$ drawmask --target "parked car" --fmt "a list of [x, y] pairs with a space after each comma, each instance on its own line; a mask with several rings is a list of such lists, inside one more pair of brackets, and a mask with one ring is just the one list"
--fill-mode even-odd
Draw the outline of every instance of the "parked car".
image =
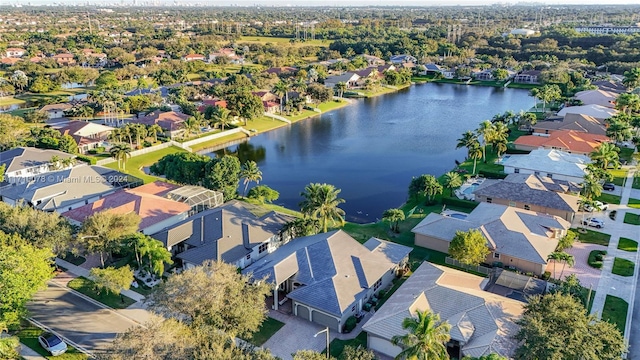
[[584, 210], [588, 212], [599, 211], [603, 211], [608, 210], [609, 206], [609, 204], [601, 202], [602, 201], [595, 201], [595, 205], [593, 208], [591, 205], [587, 204], [584, 205]]
[[604, 221], [600, 219], [589, 217], [591, 218], [587, 218], [581, 223], [584, 225], [586, 225], [597, 228], [599, 229], [604, 227]]
[[603, 189], [608, 191], [612, 191], [615, 190], [615, 185], [612, 183], [606, 183], [603, 185]]
[[57, 356], [62, 354], [67, 351], [67, 344], [58, 336], [52, 333], [44, 332], [38, 338], [39, 344], [53, 356]]

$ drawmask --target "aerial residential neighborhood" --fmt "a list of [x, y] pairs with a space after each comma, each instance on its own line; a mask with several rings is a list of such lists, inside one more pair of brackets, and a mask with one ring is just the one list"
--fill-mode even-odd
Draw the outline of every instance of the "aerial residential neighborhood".
[[416, 5], [396, 1], [386, 4], [200, 4], [160, 1], [22, 3], [0, 4], [0, 359], [104, 359], [375, 360], [640, 359], [638, 288], [640, 225], [640, 25], [639, 5], [478, 4]]

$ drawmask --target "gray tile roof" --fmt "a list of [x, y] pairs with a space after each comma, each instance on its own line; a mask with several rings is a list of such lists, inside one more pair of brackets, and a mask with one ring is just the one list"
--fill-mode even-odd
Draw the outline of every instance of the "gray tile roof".
[[152, 235], [156, 239], [163, 242], [166, 246], [173, 246], [184, 241], [191, 248], [177, 255], [180, 259], [198, 266], [207, 260], [220, 260], [230, 263], [234, 263], [251, 252], [253, 247], [267, 241], [279, 232], [283, 225], [292, 220], [289, 216], [275, 212], [271, 212], [261, 216], [256, 216], [242, 203], [238, 201], [231, 201], [219, 207], [196, 214], [169, 228]]
[[606, 135], [606, 128], [604, 120], [583, 114], [575, 114], [571, 113], [566, 115], [563, 117], [555, 118], [552, 120], [541, 121], [532, 126], [533, 129], [540, 130], [572, 130], [590, 133], [591, 134], [602, 135]]
[[479, 229], [487, 239], [488, 245], [493, 251], [539, 264], [546, 264], [547, 256], [554, 251], [559, 239], [553, 237], [553, 229], [561, 229], [566, 230], [570, 227], [570, 223], [558, 217], [491, 203], [480, 203], [464, 220], [433, 213], [430, 214], [412, 229], [412, 233], [433, 237], [451, 242], [457, 230], [466, 231], [470, 229]]
[[5, 173], [7, 173], [42, 165], [49, 164], [52, 157], [56, 156], [62, 159], [70, 158], [76, 156], [56, 150], [42, 149], [27, 147], [20, 147], [12, 149], [6, 151], [0, 152], [0, 166], [4, 164], [6, 166]]
[[369, 239], [363, 246], [343, 231], [339, 230], [325, 233], [294, 239], [245, 269], [242, 273], [251, 274], [254, 279], [266, 278], [269, 282], [279, 284], [291, 277], [303, 285], [288, 294], [289, 298], [306, 304], [333, 315], [340, 316], [355, 301], [364, 296], [367, 289], [409, 254], [412, 248], [374, 238]]
[[139, 179], [134, 178], [129, 175], [107, 168], [98, 166], [80, 165], [72, 168], [48, 173], [37, 177], [33, 181], [16, 183], [9, 187], [3, 189], [3, 196], [15, 200], [23, 200], [41, 210], [50, 211], [58, 210], [67, 211], [67, 206], [86, 201], [97, 196], [101, 196], [105, 194], [128, 185], [127, 181], [134, 182]]
[[578, 210], [578, 196], [556, 192], [562, 189], [561, 185], [548, 178], [541, 178], [535, 175], [523, 174], [512, 174], [503, 180], [491, 182], [485, 186], [479, 186], [474, 192], [475, 195], [504, 199], [511, 201], [521, 202], [527, 204], [541, 206], [553, 209], [575, 212]]
[[478, 296], [445, 286], [439, 285], [438, 281], [445, 272], [441, 269], [425, 261], [409, 278], [385, 303], [362, 328], [366, 332], [390, 341], [396, 335], [403, 335], [408, 332], [402, 328], [402, 322], [406, 317], [415, 316], [416, 310], [424, 311], [429, 310], [440, 315], [441, 320], [449, 322], [451, 326], [450, 335], [452, 339], [460, 342], [463, 355], [480, 356], [495, 352], [505, 356], [511, 355], [502, 349], [501, 343], [511, 341], [505, 332], [505, 323], [512, 323], [513, 319], [506, 317], [494, 300], [495, 295], [491, 294], [488, 298]]
[[558, 150], [546, 149], [536, 149], [525, 155], [511, 155], [503, 160], [502, 164], [506, 167], [516, 168], [568, 176], [580, 178], [584, 176], [586, 167], [591, 161], [589, 157], [584, 155], [572, 154]]

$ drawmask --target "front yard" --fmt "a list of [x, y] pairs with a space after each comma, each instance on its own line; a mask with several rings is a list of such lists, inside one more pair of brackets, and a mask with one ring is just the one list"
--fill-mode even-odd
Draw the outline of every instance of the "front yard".
[[640, 215], [635, 214], [627, 212], [626, 214], [625, 212], [624, 223], [635, 225], [640, 225]]
[[611, 236], [611, 235], [587, 229], [580, 229], [572, 228], [572, 230], [578, 233], [577, 241], [585, 243], [597, 244], [599, 245], [608, 246]]
[[79, 277], [72, 280], [68, 283], [68, 287], [85, 295], [103, 304], [115, 309], [123, 309], [135, 303], [136, 301], [124, 295], [117, 295], [110, 292], [108, 294], [105, 290], [101, 290], [99, 294], [95, 288], [93, 281], [83, 277]]
[[279, 330], [286, 324], [270, 317], [267, 317], [260, 327], [258, 331], [252, 335], [251, 339], [244, 339], [256, 346], [261, 346]]
[[620, 298], [611, 295], [607, 295], [606, 298], [602, 314], [602, 319], [610, 322], [615, 325], [619, 329], [621, 333], [624, 333], [626, 325], [626, 321], [628, 309], [628, 303], [624, 300]]
[[630, 252], [637, 252], [638, 246], [638, 242], [635, 241], [631, 239], [623, 237], [619, 239], [618, 249]]
[[635, 264], [631, 261], [624, 259], [615, 257], [612, 272], [612, 273], [618, 275], [628, 277], [633, 276], [634, 272], [634, 268]]
[[[346, 340], [341, 340], [337, 338], [331, 341], [329, 348], [331, 357], [338, 359], [343, 352], [346, 346], [358, 347], [360, 346], [366, 349], [367, 345], [367, 336], [366, 332], [362, 331], [354, 339]], [[326, 354], [326, 350], [322, 353]]]
[[595, 199], [604, 203], [615, 204], [620, 204], [621, 198], [620, 196], [604, 193], [603, 192], [600, 196]]

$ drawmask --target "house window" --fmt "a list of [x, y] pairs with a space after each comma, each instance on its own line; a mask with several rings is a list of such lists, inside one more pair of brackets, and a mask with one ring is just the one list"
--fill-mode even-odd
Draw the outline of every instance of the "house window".
[[537, 177], [538, 175], [539, 177], [540, 173], [539, 171], [535, 171], [534, 173]]
[[264, 243], [259, 246], [259, 253], [262, 253], [268, 249], [269, 244], [268, 243]]
[[250, 260], [251, 258], [251, 254], [250, 253], [246, 255], [246, 260]]
[[530, 206], [527, 204], [525, 204], [524, 207], [525, 210], [530, 210]]
[[351, 310], [353, 312], [357, 311], [356, 310], [356, 306], [354, 305]]
[[512, 201], [509, 201], [509, 206], [511, 207], [515, 207], [516, 205], [516, 203]]
[[547, 173], [547, 177], [551, 179], [553, 178], [553, 174], [549, 173]]
[[374, 291], [377, 291], [380, 287], [382, 284], [382, 279], [379, 279], [374, 285]]
[[520, 169], [519, 168], [515, 168], [514, 171], [514, 173], [520, 173]]
[[486, 203], [492, 203], [492, 198], [487, 197], [486, 201], [488, 202]]
[[500, 254], [495, 252], [494, 253], [493, 255], [494, 259], [500, 259]]

